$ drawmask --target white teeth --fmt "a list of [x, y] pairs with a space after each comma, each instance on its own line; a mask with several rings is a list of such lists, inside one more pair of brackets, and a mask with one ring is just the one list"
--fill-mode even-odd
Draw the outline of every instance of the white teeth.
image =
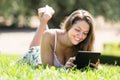
[[75, 40], [79, 41], [80, 39], [77, 37], [75, 37]]

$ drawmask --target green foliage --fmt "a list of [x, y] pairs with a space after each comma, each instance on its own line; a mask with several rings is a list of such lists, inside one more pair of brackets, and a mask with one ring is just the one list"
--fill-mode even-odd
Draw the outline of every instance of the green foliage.
[[48, 67], [44, 68], [43, 66], [39, 66], [38, 68], [31, 67], [25, 64], [24, 65], [22, 64], [14, 64], [16, 60], [17, 60], [19, 56], [10, 56], [0, 55], [0, 80], [119, 80], [120, 78], [120, 68], [119, 66], [111, 65], [102, 65], [102, 69], [94, 70], [88, 69], [83, 71], [79, 70], [74, 70], [72, 69], [68, 71], [69, 70], [65, 70], [61, 68], [57, 68], [57, 69], [54, 67]]
[[3, 16], [8, 19], [8, 18], [12, 18], [13, 22], [14, 25], [17, 26], [19, 21], [18, 17], [22, 15], [26, 20], [26, 23], [28, 19], [29, 21], [29, 17], [33, 15], [37, 15], [37, 9], [40, 7], [42, 7], [46, 5], [47, 4], [51, 6], [55, 9], [55, 15], [52, 19], [50, 23], [52, 26], [53, 27], [60, 27], [57, 25], [59, 25], [62, 20], [63, 20], [65, 16], [67, 16], [73, 11], [77, 9], [83, 9], [87, 10], [95, 16], [101, 15], [105, 17], [107, 19], [105, 20], [115, 21], [119, 21], [120, 19], [120, 14], [119, 16], [120, 12], [119, 9], [120, 5], [118, 4], [120, 4], [120, 0], [1, 0], [0, 5], [0, 16]]

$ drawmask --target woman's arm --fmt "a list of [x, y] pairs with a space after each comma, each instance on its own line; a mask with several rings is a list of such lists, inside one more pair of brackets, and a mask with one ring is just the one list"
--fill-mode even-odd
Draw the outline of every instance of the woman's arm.
[[53, 51], [54, 47], [53, 49], [54, 38], [54, 34], [53, 31], [49, 30], [48, 30], [44, 32], [42, 37], [41, 44], [41, 54], [42, 64], [46, 64], [50, 66], [54, 66], [53, 59], [54, 61]]
[[38, 27], [36, 32], [31, 43], [30, 47], [35, 46], [40, 46], [41, 38], [44, 31], [48, 29], [47, 22], [43, 21], [39, 21], [41, 22], [39, 27]]
[[67, 69], [73, 68], [77, 66], [72, 62], [74, 62], [76, 58], [74, 57], [70, 57], [66, 63], [65, 64], [64, 68]]
[[32, 42], [31, 43], [30, 47], [35, 46], [40, 46], [40, 44], [43, 32], [48, 29], [48, 25], [47, 24], [50, 19], [51, 19], [53, 14], [54, 14], [54, 9], [53, 11], [52, 7], [47, 6], [43, 8], [40, 8], [43, 10], [44, 9], [46, 10], [42, 11], [39, 9], [38, 10], [38, 16], [40, 20], [40, 26], [38, 27], [34, 37], [33, 38]]

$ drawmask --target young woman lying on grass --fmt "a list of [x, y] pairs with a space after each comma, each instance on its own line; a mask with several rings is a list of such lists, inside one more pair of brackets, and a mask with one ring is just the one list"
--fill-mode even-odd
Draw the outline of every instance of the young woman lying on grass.
[[[32, 42], [29, 49], [25, 55], [20, 59], [28, 63], [29, 64], [36, 66], [40, 64], [44, 64], [46, 65], [58, 67], [71, 68], [75, 66], [76, 65], [72, 62], [75, 60], [75, 52], [79, 50], [84, 51], [93, 51], [94, 37], [94, 24], [93, 19], [90, 13], [84, 10], [77, 10], [75, 11], [65, 19], [63, 23], [61, 23], [61, 27], [64, 29], [49, 29], [47, 24], [50, 19], [51, 19], [53, 14], [54, 14], [54, 11], [52, 7], [47, 6], [45, 7], [38, 9], [38, 14], [40, 21], [40, 26], [38, 27]], [[96, 64], [91, 64], [96, 68], [98, 68], [99, 62], [99, 60]]]

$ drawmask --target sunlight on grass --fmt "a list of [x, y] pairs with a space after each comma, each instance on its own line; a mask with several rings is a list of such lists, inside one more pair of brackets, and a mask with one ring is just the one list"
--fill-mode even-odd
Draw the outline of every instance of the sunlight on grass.
[[108, 55], [115, 56], [119, 56], [120, 58], [120, 42], [113, 42], [109, 43], [105, 43], [104, 45], [104, 49], [102, 53], [104, 54], [102, 55]]
[[24, 64], [15, 64], [14, 66], [15, 61], [20, 57], [18, 56], [12, 56], [4, 55], [0, 55], [0, 80], [120, 80], [120, 66], [111, 65], [103, 64], [102, 65], [102, 69], [96, 70], [92, 70], [88, 68], [89, 69], [83, 70], [74, 70], [72, 69], [68, 71], [69, 70], [65, 70], [61, 68], [50, 67], [40, 66], [38, 68], [32, 67], [26, 64], [22, 65]]
[[109, 51], [105, 51], [101, 52], [104, 54], [102, 55], [114, 56], [119, 56], [120, 58], [120, 51], [116, 51], [110, 50]]

